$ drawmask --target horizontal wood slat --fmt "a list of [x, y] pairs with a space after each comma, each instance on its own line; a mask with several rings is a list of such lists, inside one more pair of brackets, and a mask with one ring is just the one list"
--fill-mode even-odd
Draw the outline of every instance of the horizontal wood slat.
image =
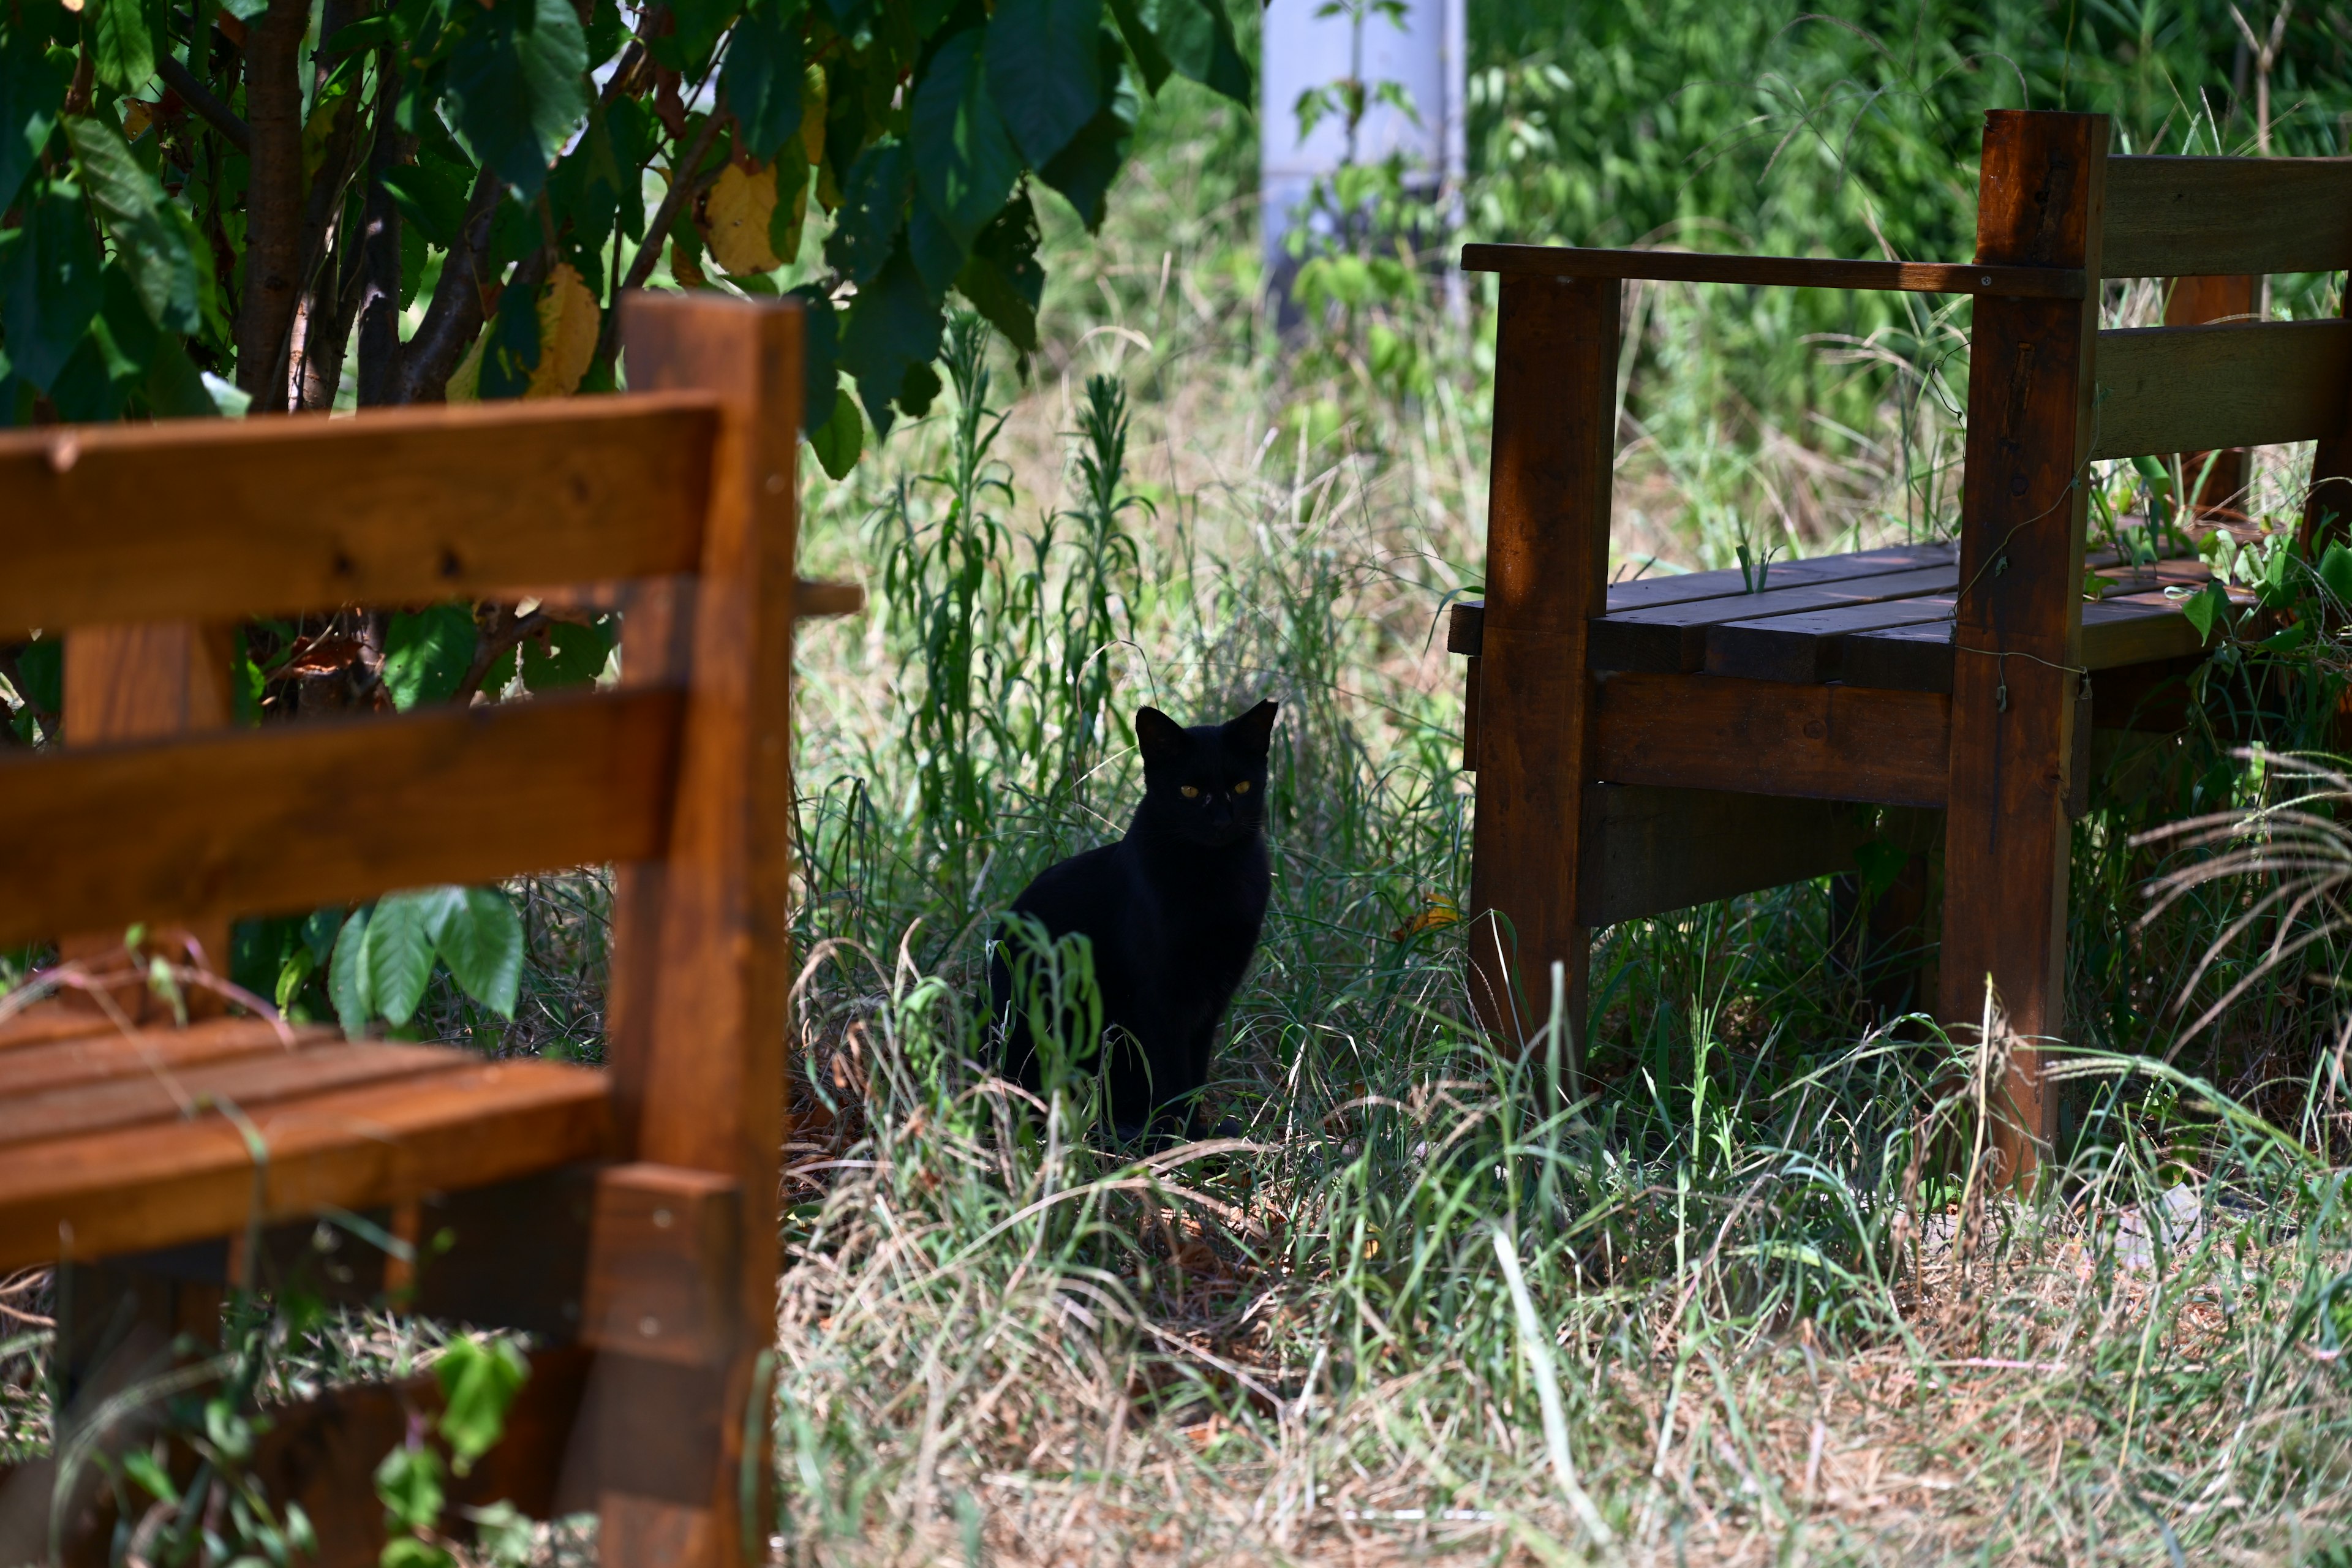
[[2092, 457], [2098, 459], [2302, 441], [2336, 433], [2343, 424], [2347, 373], [2352, 373], [2352, 319], [2105, 331], [2098, 333], [2095, 374], [2098, 397]]
[[2108, 278], [2326, 271], [2352, 267], [2352, 159], [2237, 157], [2111, 156], [2106, 163], [2102, 270]]
[[1596, 758], [1598, 776], [1609, 782], [1925, 806], [1944, 805], [1949, 752], [1950, 700], [1945, 694], [1863, 689], [1843, 684], [1799, 685], [1704, 675], [1666, 675], [1628, 672], [1604, 678], [1598, 682]]
[[108, 930], [142, 921], [279, 911], [361, 900], [387, 889], [448, 882], [479, 882], [533, 870], [656, 856], [664, 847], [683, 697], [660, 689], [581, 695], [0, 760], [0, 821], [41, 824], [40, 832], [16, 834], [0, 863], [0, 945], [38, 939], [61, 930]]
[[5, 1119], [11, 1097], [35, 1095], [75, 1085], [93, 1085], [129, 1077], [179, 1070], [265, 1055], [281, 1055], [341, 1038], [339, 1029], [321, 1026], [298, 1026], [290, 1031], [294, 1043], [290, 1048], [273, 1024], [258, 1018], [218, 1018], [200, 1021], [185, 1028], [122, 1032], [100, 1014], [82, 1015], [82, 1031], [75, 1037], [14, 1045], [0, 1037], [0, 1140], [6, 1137]]
[[[2153, 593], [2103, 600], [2083, 605], [2083, 668], [2095, 672], [2196, 654], [2205, 645], [2175, 602]], [[1954, 654], [1950, 625], [1929, 623], [1857, 632], [1843, 638], [1840, 678], [1851, 686], [1948, 693], [1951, 689]]]
[[0, 1269], [36, 1265], [68, 1257], [84, 1260], [234, 1234], [243, 1229], [257, 1199], [264, 1220], [298, 1218], [329, 1206], [362, 1210], [407, 1200], [427, 1192], [463, 1190], [613, 1152], [613, 1129], [605, 1075], [600, 1070], [532, 1059], [485, 1064], [468, 1053], [449, 1049], [450, 1071], [265, 1106], [250, 1118], [268, 1149], [268, 1165], [258, 1173], [239, 1130], [220, 1116], [0, 1147]]
[[1582, 925], [1596, 928], [1854, 868], [1853, 851], [1873, 831], [1867, 814], [1824, 800], [1702, 790], [1601, 784], [1587, 787], [1583, 811], [1585, 850], [1580, 868], [1578, 919]]
[[[400, 605], [479, 595], [533, 582], [601, 582], [691, 571], [698, 565], [718, 421], [715, 400], [694, 392], [323, 416], [0, 432], [0, 631], [179, 619], [215, 621], [368, 604]], [[169, 503], [175, 495], [203, 498], [194, 512]]]
[[151, 1123], [222, 1115], [223, 1104], [248, 1112], [259, 1107], [365, 1084], [448, 1070], [455, 1064], [446, 1048], [414, 1045], [337, 1043], [320, 1043], [306, 1049], [251, 1054], [233, 1059], [155, 1067], [147, 1072], [117, 1075], [105, 1081], [64, 1084], [43, 1091], [0, 1098], [0, 1147], [101, 1132]]
[[1915, 292], [2081, 299], [2087, 284], [2082, 269], [1804, 258], [1758, 257], [1666, 250], [1592, 248], [1509, 244], [1474, 244], [1463, 247], [1462, 270], [1580, 279], [1635, 279]]

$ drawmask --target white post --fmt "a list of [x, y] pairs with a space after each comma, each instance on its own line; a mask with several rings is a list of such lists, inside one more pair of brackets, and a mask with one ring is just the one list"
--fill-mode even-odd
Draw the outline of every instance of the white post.
[[[1282, 292], [1294, 268], [1286, 243], [1313, 185], [1350, 160], [1366, 164], [1402, 153], [1412, 188], [1441, 203], [1451, 222], [1465, 164], [1466, 0], [1404, 0], [1401, 17], [1365, 4], [1360, 17], [1325, 0], [1270, 0], [1263, 18], [1261, 145], [1262, 234], [1268, 271]], [[1396, 82], [1415, 111], [1411, 117], [1388, 103], [1369, 103], [1351, 146], [1343, 114], [1327, 114], [1309, 134], [1301, 136], [1296, 105], [1303, 93], [1359, 75], [1370, 92], [1381, 82]]]

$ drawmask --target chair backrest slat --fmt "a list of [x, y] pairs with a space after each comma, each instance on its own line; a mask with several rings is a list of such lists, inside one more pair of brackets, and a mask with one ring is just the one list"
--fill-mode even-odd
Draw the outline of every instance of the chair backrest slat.
[[2130, 156], [2107, 159], [2101, 271], [2106, 278], [2327, 271], [2352, 266], [2352, 159], [2168, 156]]
[[528, 584], [602, 582], [694, 571], [699, 566], [719, 416], [711, 394], [682, 393], [387, 412], [360, 419], [279, 418], [245, 422], [67, 428], [0, 434], [0, 636], [84, 625], [286, 615], [352, 604], [403, 605], [487, 594]]
[[2095, 374], [2099, 397], [2092, 458], [2102, 459], [2317, 439], [2342, 428], [2348, 372], [2352, 374], [2352, 321], [2342, 319], [2105, 331], [2098, 334]]
[[390, 888], [489, 881], [534, 870], [658, 858], [667, 847], [685, 699], [675, 688], [551, 697], [533, 701], [132, 742], [0, 762], [0, 818], [27, 826], [0, 856], [0, 947], [39, 939], [61, 930], [119, 930], [131, 921], [298, 911], [324, 904], [358, 902]]

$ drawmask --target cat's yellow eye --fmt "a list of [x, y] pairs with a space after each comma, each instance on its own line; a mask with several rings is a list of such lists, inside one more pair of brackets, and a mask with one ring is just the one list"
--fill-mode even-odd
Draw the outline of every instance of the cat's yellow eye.
[[1189, 799], [1197, 798], [1201, 793], [1197, 787], [1187, 784], [1180, 786], [1180, 792], [1183, 797]]
[[1249, 793], [1252, 786], [1250, 781], [1243, 780], [1235, 783], [1234, 786], [1234, 793], [1243, 795]]

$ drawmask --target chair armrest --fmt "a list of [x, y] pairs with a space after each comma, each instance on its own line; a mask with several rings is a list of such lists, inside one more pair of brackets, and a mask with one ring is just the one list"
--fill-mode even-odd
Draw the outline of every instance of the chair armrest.
[[2056, 299], [2083, 299], [2086, 288], [2084, 270], [2053, 268], [1746, 256], [1663, 250], [1596, 248], [1478, 243], [1463, 247], [1462, 270], [1586, 279], [1641, 279]]

